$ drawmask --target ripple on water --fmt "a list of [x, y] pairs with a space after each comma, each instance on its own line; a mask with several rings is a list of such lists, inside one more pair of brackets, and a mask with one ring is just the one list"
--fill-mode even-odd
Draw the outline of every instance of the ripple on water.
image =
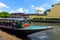
[[46, 31], [43, 31], [35, 33], [27, 36], [30, 38], [32, 39], [30, 40], [50, 40], [49, 36], [47, 35]]

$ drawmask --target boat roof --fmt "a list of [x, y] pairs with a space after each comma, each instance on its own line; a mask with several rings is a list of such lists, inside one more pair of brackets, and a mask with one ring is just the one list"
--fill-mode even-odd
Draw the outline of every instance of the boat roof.
[[21, 21], [26, 19], [23, 18], [0, 18], [0, 20], [12, 20]]

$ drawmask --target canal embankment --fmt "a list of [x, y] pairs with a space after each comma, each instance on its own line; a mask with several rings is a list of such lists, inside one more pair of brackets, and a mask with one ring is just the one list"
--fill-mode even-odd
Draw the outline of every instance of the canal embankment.
[[46, 23], [60, 23], [60, 20], [30, 20], [28, 21], [35, 22]]
[[42, 22], [47, 23], [60, 23], [60, 18], [32, 18], [34, 19], [29, 19], [30, 21], [35, 22], [41, 22], [44, 23]]

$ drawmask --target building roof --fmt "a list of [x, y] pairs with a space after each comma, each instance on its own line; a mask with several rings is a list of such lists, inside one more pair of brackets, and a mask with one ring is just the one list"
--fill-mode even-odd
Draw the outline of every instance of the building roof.
[[23, 13], [11, 13], [11, 15], [20, 14], [25, 14]]
[[51, 6], [54, 7], [56, 5], [60, 5], [60, 3], [58, 3]]
[[10, 15], [21, 15], [25, 16], [34, 15], [40, 16], [44, 16], [46, 14], [41, 14], [33, 13], [35, 14], [30, 14], [18, 13], [13, 13]]
[[28, 16], [28, 14], [22, 13], [11, 13], [11, 15], [17, 15]]
[[53, 4], [56, 5], [60, 5], [60, 3], [56, 3], [58, 4]]

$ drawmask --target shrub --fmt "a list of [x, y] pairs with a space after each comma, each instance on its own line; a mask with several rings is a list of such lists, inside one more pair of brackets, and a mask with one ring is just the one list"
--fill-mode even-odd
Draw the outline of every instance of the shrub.
[[44, 20], [60, 20], [60, 18], [47, 18]]

